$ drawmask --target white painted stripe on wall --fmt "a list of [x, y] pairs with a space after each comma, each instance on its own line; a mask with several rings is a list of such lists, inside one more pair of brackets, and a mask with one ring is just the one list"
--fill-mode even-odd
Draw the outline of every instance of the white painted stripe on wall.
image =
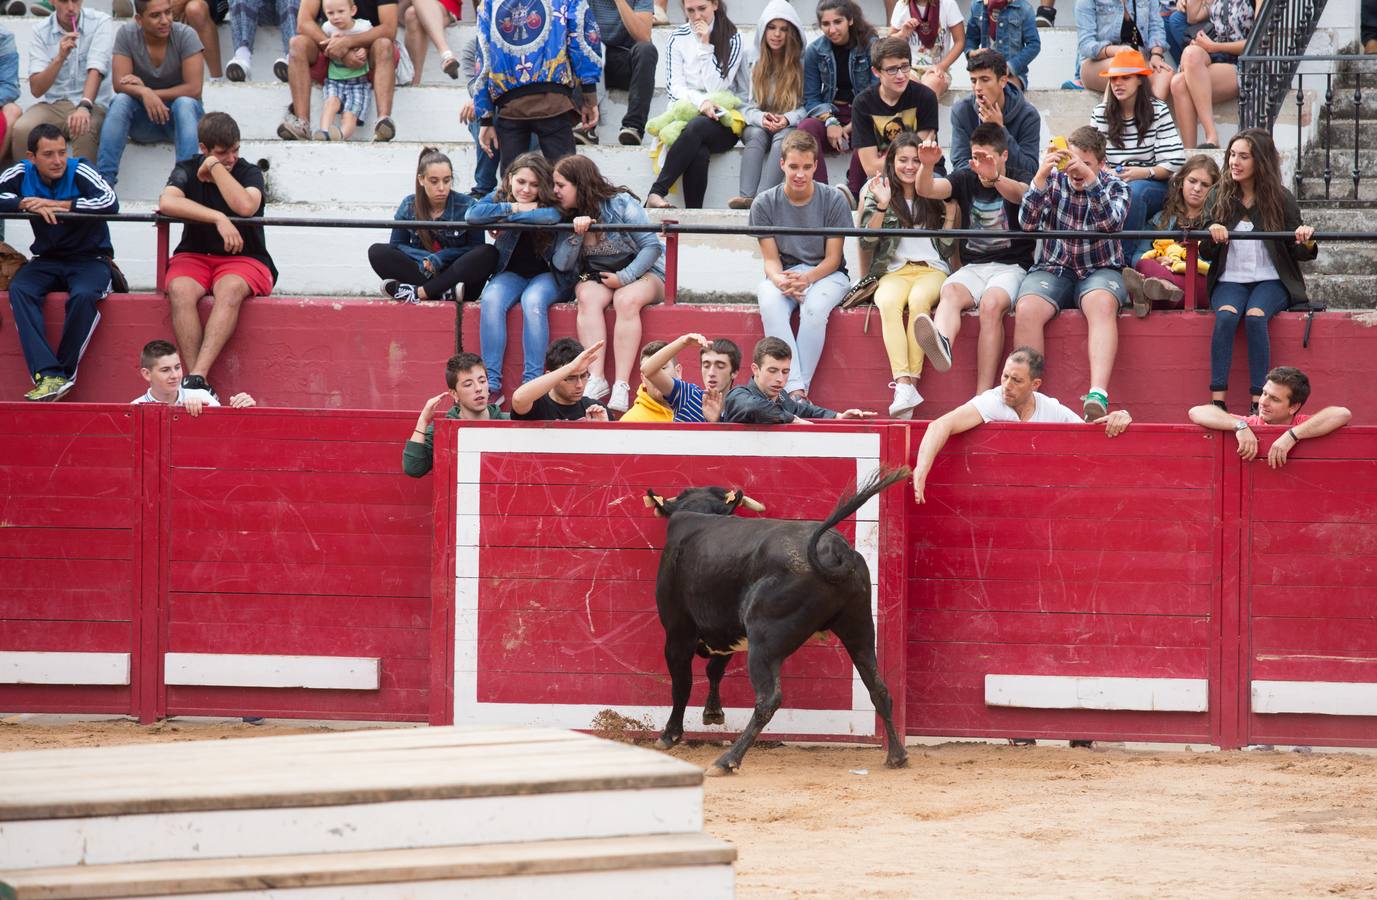
[[379, 658], [238, 654], [166, 653], [165, 658], [165, 680], [167, 684], [176, 685], [363, 690], [377, 690], [379, 686]]
[[[480, 573], [478, 518], [483, 453], [557, 452], [564, 454], [637, 454], [651, 456], [720, 456], [727, 439], [733, 455], [791, 458], [854, 457], [858, 484], [879, 468], [880, 434], [841, 431], [833, 434], [782, 429], [725, 434], [689, 428], [673, 432], [627, 427], [609, 431], [582, 429], [562, 432], [553, 440], [548, 429], [460, 428], [456, 493], [456, 550], [454, 724], [524, 724], [585, 730], [606, 705], [491, 703], [478, 701], [477, 672], [477, 631]], [[877, 735], [875, 711], [868, 692], [852, 667], [852, 710], [779, 709], [764, 734]], [[871, 571], [871, 617], [878, 623], [878, 498], [873, 498], [857, 512], [857, 547]], [[735, 733], [745, 727], [754, 710], [749, 708], [724, 708], [725, 725], [704, 726], [691, 709], [685, 722], [691, 731]], [[671, 712], [671, 706], [618, 706], [617, 712], [633, 718], [648, 718], [659, 729]]]
[[1256, 680], [1251, 682], [1251, 711], [1260, 714], [1311, 714], [1345, 716], [1377, 716], [1377, 683], [1353, 682], [1271, 681]]
[[0, 683], [11, 684], [94, 685], [128, 685], [130, 681], [130, 653], [21, 651], [0, 651]]
[[985, 678], [985, 703], [991, 706], [1027, 708], [1190, 712], [1208, 712], [1208, 679], [1059, 676], [987, 674]]

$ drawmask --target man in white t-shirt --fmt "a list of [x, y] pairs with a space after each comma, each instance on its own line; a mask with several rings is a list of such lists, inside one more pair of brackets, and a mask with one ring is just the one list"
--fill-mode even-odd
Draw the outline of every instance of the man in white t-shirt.
[[[954, 410], [933, 421], [928, 427], [919, 448], [913, 476], [916, 503], [923, 504], [926, 478], [937, 455], [950, 437], [989, 422], [1059, 423], [1080, 424], [1084, 419], [1055, 399], [1036, 392], [1042, 381], [1044, 362], [1042, 353], [1027, 347], [1019, 347], [1006, 358], [999, 387], [991, 388]], [[1133, 420], [1126, 410], [1118, 410], [1097, 419], [1091, 424], [1103, 424], [1108, 437], [1112, 438], [1123, 432]]]
[[[165, 340], [154, 340], [145, 345], [140, 355], [140, 373], [149, 386], [145, 394], [133, 400], [131, 404], [157, 403], [182, 407], [193, 417], [199, 416], [205, 407], [217, 407], [221, 405], [212, 392], [195, 388], [187, 389], [182, 387], [183, 367], [175, 345]], [[229, 401], [231, 408], [245, 408], [255, 406], [256, 402], [249, 394], [241, 392], [232, 396]]]

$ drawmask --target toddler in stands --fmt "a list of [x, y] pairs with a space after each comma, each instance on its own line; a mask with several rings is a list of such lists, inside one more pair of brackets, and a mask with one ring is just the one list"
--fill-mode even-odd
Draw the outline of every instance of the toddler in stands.
[[[323, 105], [320, 127], [313, 135], [314, 140], [349, 140], [359, 122], [363, 121], [372, 98], [372, 88], [369, 78], [369, 65], [366, 59], [362, 66], [356, 68], [330, 60], [323, 88]], [[324, 0], [323, 9], [327, 20], [321, 28], [328, 37], [363, 34], [371, 29], [373, 23], [354, 17], [357, 11], [352, 0]], [[340, 118], [340, 125], [334, 124], [337, 114]]]

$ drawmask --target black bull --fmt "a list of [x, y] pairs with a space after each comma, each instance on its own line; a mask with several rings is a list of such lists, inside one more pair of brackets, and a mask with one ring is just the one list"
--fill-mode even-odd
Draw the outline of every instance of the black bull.
[[830, 631], [843, 643], [885, 725], [888, 744], [886, 765], [897, 768], [907, 763], [907, 753], [893, 726], [890, 695], [877, 670], [870, 576], [865, 560], [834, 528], [882, 490], [909, 478], [909, 468], [877, 472], [863, 485], [841, 499], [823, 523], [733, 517], [739, 504], [762, 512], [764, 508], [738, 491], [716, 487], [688, 489], [669, 501], [648, 490], [647, 504], [669, 520], [656, 586], [657, 610], [666, 634], [665, 657], [672, 684], [673, 709], [657, 745], [665, 750], [683, 739], [683, 720], [692, 685], [692, 661], [695, 653], [708, 657], [709, 692], [702, 717], [705, 724], [724, 723], [718, 687], [733, 652], [745, 648], [756, 703], [750, 722], [730, 748], [707, 770], [710, 775], [728, 774], [738, 769], [745, 754], [782, 703], [780, 672], [784, 660], [817, 632]]

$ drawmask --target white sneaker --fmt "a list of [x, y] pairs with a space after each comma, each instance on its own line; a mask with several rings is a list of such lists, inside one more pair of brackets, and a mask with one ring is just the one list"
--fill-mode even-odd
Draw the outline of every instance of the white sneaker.
[[924, 401], [914, 385], [906, 383], [891, 382], [890, 387], [894, 388], [894, 398], [889, 408], [889, 414], [891, 418], [902, 419], [912, 419], [913, 410]]
[[611, 398], [607, 405], [608, 410], [620, 413], [624, 413], [628, 410], [630, 403], [630, 387], [628, 383], [624, 382], [618, 382], [612, 387], [611, 394]]
[[591, 377], [584, 390], [584, 396], [590, 399], [600, 401], [607, 397], [611, 391], [611, 387], [604, 377]]
[[242, 47], [237, 49], [233, 57], [225, 67], [225, 74], [230, 82], [243, 82], [247, 80], [251, 70], [252, 62], [251, 51]]

